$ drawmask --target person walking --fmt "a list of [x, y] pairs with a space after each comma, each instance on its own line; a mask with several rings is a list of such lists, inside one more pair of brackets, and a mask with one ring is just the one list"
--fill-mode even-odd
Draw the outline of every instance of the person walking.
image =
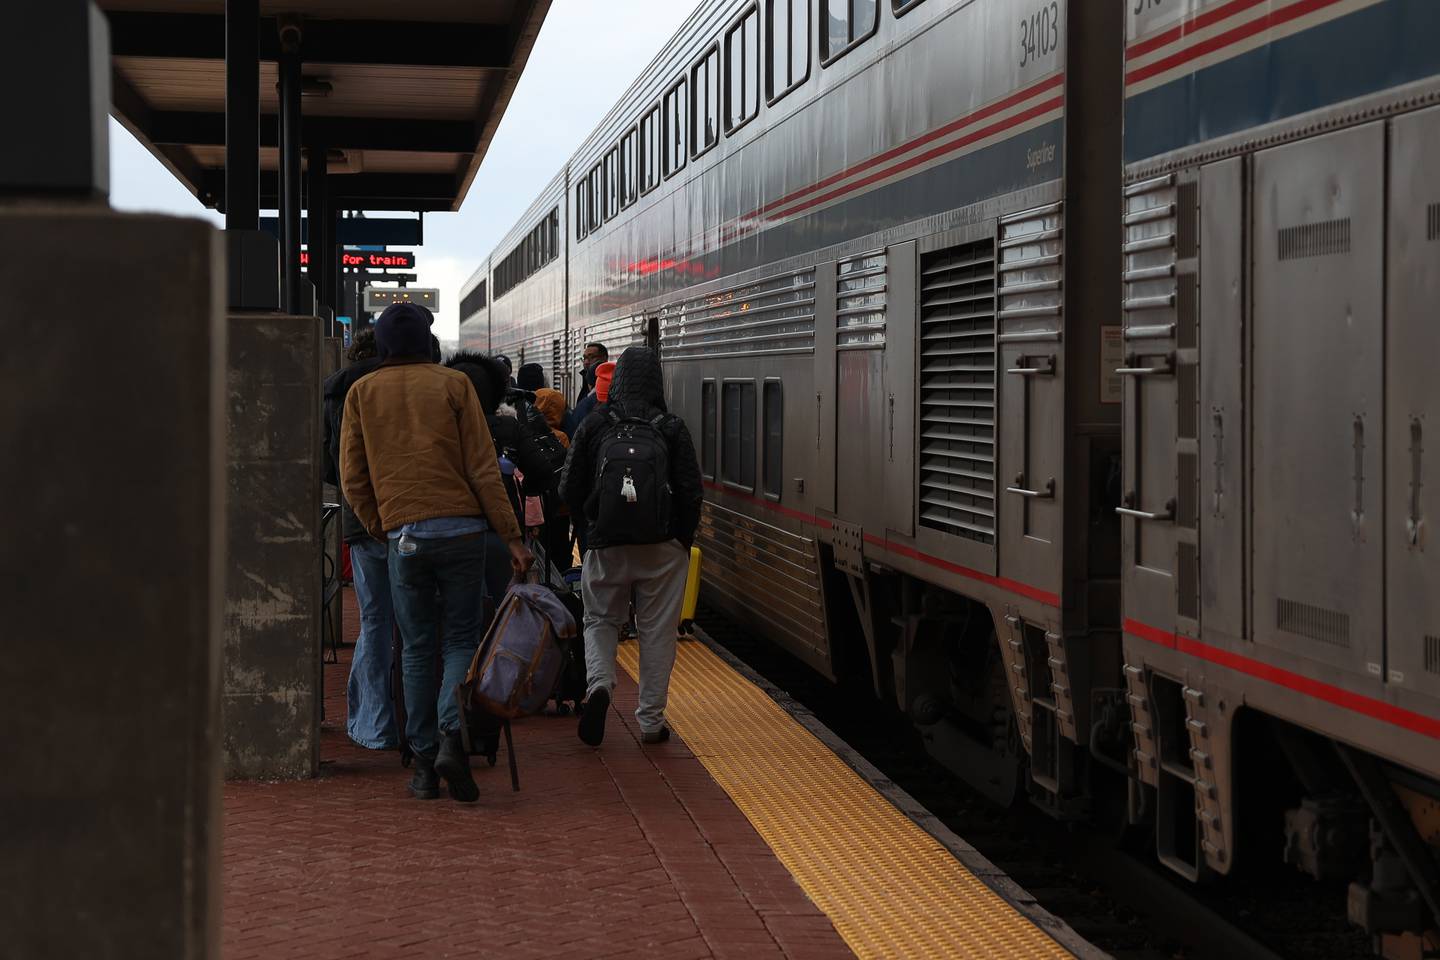
[[666, 411], [659, 357], [648, 347], [631, 347], [619, 359], [607, 402], [584, 419], [576, 433], [561, 481], [563, 495], [577, 521], [585, 523], [587, 547], [582, 567], [588, 699], [577, 730], [583, 743], [601, 745], [614, 684], [619, 632], [628, 619], [633, 594], [640, 653], [639, 704], [636, 713], [644, 744], [660, 743], [670, 738], [665, 714], [691, 547], [700, 516], [703, 493], [700, 470], [690, 433], [682, 420]]
[[[399, 733], [396, 729], [391, 684], [393, 664], [391, 639], [393, 624], [386, 542], [372, 538], [342, 495], [341, 500], [342, 536], [350, 551], [353, 586], [360, 617], [360, 632], [356, 641], [347, 684], [347, 736], [360, 747], [376, 750], [392, 750], [399, 746]], [[354, 383], [380, 367], [373, 328], [368, 327], [357, 333], [347, 354], [348, 365], [328, 377], [322, 387], [324, 414], [325, 481], [339, 487], [340, 438], [345, 399]]]
[[[487, 532], [492, 531], [506, 544], [514, 577], [523, 577], [533, 562], [503, 484], [492, 439], [476, 393], [465, 374], [433, 363], [429, 330], [434, 319], [428, 310], [411, 302], [389, 306], [374, 325], [381, 366], [353, 386], [345, 400], [340, 453], [341, 488], [359, 520], [374, 539], [389, 541], [388, 565], [395, 616], [403, 638], [402, 662], [407, 720], [405, 733], [416, 760], [410, 791], [417, 799], [436, 799], [442, 777], [453, 799], [471, 803], [479, 797], [461, 738], [455, 693], [478, 647], [482, 620]], [[438, 692], [435, 674], [437, 654], [444, 665]]]
[[597, 406], [606, 402], [616, 363], [612, 361], [606, 361], [597, 365], [593, 373], [592, 389], [582, 397], [575, 409], [565, 416], [569, 431], [573, 438], [573, 434], [584, 420]]

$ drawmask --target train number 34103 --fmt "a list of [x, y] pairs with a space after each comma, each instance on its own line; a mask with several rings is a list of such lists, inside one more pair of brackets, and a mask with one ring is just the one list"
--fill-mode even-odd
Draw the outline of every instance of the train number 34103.
[[1021, 51], [1020, 64], [1022, 68], [1042, 58], [1048, 57], [1060, 48], [1060, 14], [1057, 0], [1043, 5], [1028, 17], [1020, 19], [1020, 45]]

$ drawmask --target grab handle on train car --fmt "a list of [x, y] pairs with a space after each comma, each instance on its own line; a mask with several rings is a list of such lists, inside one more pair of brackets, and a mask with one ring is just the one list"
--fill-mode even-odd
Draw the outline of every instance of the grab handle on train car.
[[1137, 377], [1155, 375], [1173, 375], [1175, 371], [1175, 353], [1168, 353], [1160, 357], [1160, 364], [1153, 366], [1137, 366], [1138, 358], [1133, 355], [1127, 358], [1127, 366], [1115, 369], [1116, 375]]
[[1124, 501], [1126, 506], [1115, 508], [1117, 514], [1142, 520], [1168, 522], [1175, 519], [1176, 500], [1172, 498], [1167, 501], [1162, 512], [1149, 512], [1137, 509], [1133, 506], [1139, 499], [1133, 491], [1126, 494]]
[[1025, 475], [1021, 473], [1015, 477], [1014, 485], [1006, 487], [1007, 492], [1013, 494], [1028, 498], [1041, 499], [1053, 499], [1055, 494], [1055, 481], [1053, 477], [1048, 479], [1043, 488], [1039, 490], [1025, 488]]
[[1024, 376], [1053, 376], [1056, 372], [1055, 356], [1053, 354], [1037, 356], [1023, 356], [1017, 359], [1021, 366], [1006, 369], [1006, 374]]

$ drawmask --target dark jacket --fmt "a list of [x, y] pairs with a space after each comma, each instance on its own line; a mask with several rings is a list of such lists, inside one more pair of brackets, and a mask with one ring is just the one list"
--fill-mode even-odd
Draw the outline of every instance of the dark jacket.
[[[593, 549], [614, 545], [597, 536], [593, 526], [594, 518], [585, 510], [594, 485], [600, 446], [609, 431], [608, 411], [612, 410], [622, 417], [652, 419], [658, 414], [667, 413], [663, 395], [663, 378], [658, 357], [652, 349], [632, 346], [621, 356], [606, 404], [598, 406], [577, 428], [561, 480], [561, 492], [574, 518], [583, 518], [587, 527], [586, 548]], [[692, 544], [700, 520], [703, 489], [700, 468], [691, 436], [683, 420], [669, 415], [660, 426], [660, 432], [667, 442], [672, 505], [671, 534], [688, 549]]]
[[[543, 438], [551, 435], [544, 416], [525, 400], [525, 394], [507, 390], [502, 366], [496, 361], [478, 354], [458, 353], [446, 365], [465, 374], [470, 380], [481, 403], [498, 454], [510, 459], [525, 475], [524, 494], [539, 495], [553, 490], [558, 480], [557, 473], [540, 445]], [[515, 416], [499, 413], [502, 400], [515, 408]]]
[[[340, 488], [339, 465], [339, 448], [345, 397], [354, 383], [380, 366], [382, 360], [375, 358], [357, 362], [337, 371], [325, 380], [322, 389], [323, 401], [324, 481]], [[369, 536], [342, 494], [341, 499], [342, 535], [347, 544]]]
[[562, 428], [571, 439], [572, 444], [580, 425], [598, 405], [598, 395], [592, 390], [583, 395], [575, 407], [567, 413], [563, 423]]

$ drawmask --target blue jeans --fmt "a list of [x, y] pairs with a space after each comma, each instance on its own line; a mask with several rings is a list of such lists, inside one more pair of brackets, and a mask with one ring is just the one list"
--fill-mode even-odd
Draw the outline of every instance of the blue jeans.
[[387, 560], [387, 544], [366, 537], [350, 543], [353, 581], [360, 617], [360, 632], [356, 644], [347, 687], [347, 733], [353, 742], [370, 749], [395, 749], [398, 745], [391, 684], [393, 612]]
[[[416, 551], [405, 557], [394, 544], [389, 553], [389, 574], [395, 614], [403, 639], [402, 665], [407, 716], [406, 737], [414, 753], [433, 757], [438, 749], [440, 736], [459, 730], [459, 714], [453, 691], [464, 678], [481, 638], [487, 538], [482, 534], [443, 539], [415, 539]], [[436, 657], [441, 661], [441, 677], [438, 692], [436, 686]]]

